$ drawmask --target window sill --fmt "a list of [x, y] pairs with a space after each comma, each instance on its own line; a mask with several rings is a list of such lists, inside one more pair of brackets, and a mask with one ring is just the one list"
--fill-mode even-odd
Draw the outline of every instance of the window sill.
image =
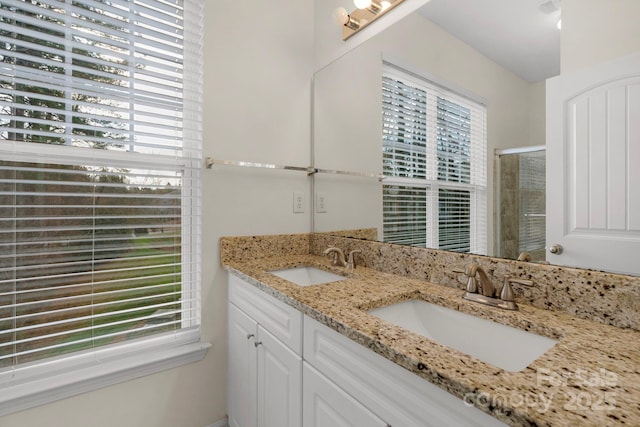
[[153, 350], [112, 359], [106, 362], [88, 366], [71, 371], [22, 383], [1, 388], [0, 407], [0, 416], [6, 415], [69, 397], [173, 368], [202, 360], [206, 354], [211, 344], [206, 342], [197, 342], [169, 348]]

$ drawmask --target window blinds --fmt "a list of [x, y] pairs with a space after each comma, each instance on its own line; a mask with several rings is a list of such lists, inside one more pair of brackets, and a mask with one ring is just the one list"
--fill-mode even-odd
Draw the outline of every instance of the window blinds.
[[383, 187], [383, 195], [384, 241], [407, 245], [422, 247], [426, 247], [427, 243], [427, 188], [397, 185], [384, 185]]
[[385, 241], [466, 252], [486, 252], [486, 124], [484, 105], [476, 103], [412, 74], [386, 65], [382, 81], [383, 147], [383, 173], [386, 177], [383, 192], [383, 231]]
[[146, 337], [191, 330], [199, 326], [200, 199], [202, 2], [150, 0], [70, 1], [49, 0], [36, 2], [16, 0], [0, 3], [0, 295], [0, 370], [29, 362]]
[[191, 116], [198, 105], [184, 102], [194, 88], [184, 82], [184, 9], [177, 3], [149, 0], [123, 1], [41, 1], [37, 3], [19, 1], [3, 2], [0, 8], [2, 27], [0, 31], [0, 98], [2, 102], [0, 136], [3, 140], [34, 142], [164, 155], [183, 155], [184, 126], [192, 124], [184, 118]]

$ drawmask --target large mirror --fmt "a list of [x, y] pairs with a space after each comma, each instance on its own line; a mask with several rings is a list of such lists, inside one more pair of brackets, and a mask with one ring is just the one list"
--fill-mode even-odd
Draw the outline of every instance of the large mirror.
[[[544, 39], [535, 42], [552, 45], [550, 61], [536, 53], [538, 60], [517, 74], [512, 72], [508, 57], [497, 63], [490, 44], [504, 43], [518, 51], [526, 50], [528, 46], [511, 46], [515, 40], [495, 27], [486, 27], [484, 45], [475, 48], [452, 33], [464, 30], [465, 24], [456, 24], [454, 15], [469, 15], [465, 18], [488, 24], [490, 10], [462, 10], [452, 6], [442, 7], [450, 0], [433, 0], [419, 11], [409, 15], [318, 71], [314, 78], [314, 125], [313, 152], [315, 168], [377, 175], [383, 172], [382, 133], [383, 125], [381, 77], [385, 63], [480, 102], [486, 107], [486, 204], [469, 212], [472, 219], [484, 215], [486, 219], [485, 241], [475, 251], [486, 255], [516, 257], [521, 253], [517, 230], [523, 227], [529, 231], [533, 223], [544, 224], [544, 174], [542, 178], [542, 205], [536, 204], [531, 212], [520, 207], [518, 194], [513, 194], [513, 184], [527, 163], [535, 165], [527, 173], [544, 173], [544, 151], [545, 137], [545, 79], [559, 73], [559, 32], [555, 27], [558, 16], [553, 10], [541, 11], [537, 0], [531, 2], [537, 20], [545, 23], [556, 33], [548, 31]], [[313, 214], [314, 231], [321, 232], [349, 229], [376, 228], [379, 240], [383, 239], [383, 189], [385, 183], [373, 177], [318, 173], [314, 176], [315, 208]], [[535, 152], [537, 161], [519, 161], [520, 153], [530, 153]], [[544, 260], [544, 254], [530, 246], [532, 254]], [[541, 69], [542, 62], [551, 62], [551, 68]], [[401, 195], [401, 189], [391, 188], [391, 192]], [[406, 209], [417, 209], [410, 203], [406, 203]], [[499, 203], [498, 197], [513, 198]], [[532, 224], [523, 224], [526, 218], [532, 219]], [[506, 178], [499, 184], [501, 172]]]
[[[425, 239], [427, 248], [433, 242], [441, 244], [442, 230], [469, 233], [469, 252], [497, 256], [522, 256], [520, 241], [512, 241], [520, 229], [529, 230], [545, 221], [550, 242], [545, 242], [547, 260], [569, 265], [640, 274], [634, 258], [640, 244], [636, 231], [640, 213], [633, 185], [622, 198], [615, 197], [625, 185], [610, 185], [606, 193], [596, 178], [604, 170], [615, 171], [628, 182], [635, 182], [631, 169], [617, 168], [632, 161], [621, 147], [622, 157], [602, 155], [585, 156], [595, 146], [606, 149], [607, 138], [578, 138], [579, 150], [572, 151], [571, 131], [582, 132], [589, 127], [590, 115], [575, 128], [564, 123], [568, 97], [561, 97], [567, 87], [581, 95], [589, 87], [613, 91], [605, 82], [610, 78], [620, 80], [622, 75], [635, 75], [640, 47], [640, 29], [637, 25], [637, 8], [629, 2], [606, 4], [593, 0], [562, 3], [566, 24], [562, 29], [561, 77], [545, 80], [559, 73], [559, 0], [520, 0], [430, 0], [419, 12], [406, 16], [357, 46], [345, 44], [342, 56], [319, 68], [314, 77], [314, 101], [313, 166], [324, 170], [347, 171], [371, 177], [318, 173], [313, 179], [315, 201], [312, 222], [314, 231], [327, 232], [336, 230], [372, 228], [378, 238], [387, 241], [385, 226], [390, 199], [396, 212], [420, 215], [416, 228], [437, 223], [440, 232]], [[428, 197], [421, 191], [388, 185], [389, 181], [379, 182], [376, 178], [386, 167], [388, 153], [383, 151], [383, 96], [382, 84], [385, 62], [404, 73], [401, 78], [427, 80], [486, 107], [486, 182], [473, 193], [459, 187], [445, 188], [438, 182], [430, 184]], [[615, 143], [635, 148], [633, 134], [625, 131], [626, 111], [638, 111], [621, 97], [617, 108], [601, 102], [608, 94], [594, 100], [603, 106], [592, 119], [601, 121], [597, 128], [621, 136]], [[441, 110], [466, 120], [472, 108], [455, 100], [448, 106], [446, 96]], [[524, 188], [527, 201], [541, 201], [525, 206], [517, 203], [520, 196], [514, 195], [516, 181], [532, 185], [541, 180], [546, 189]], [[542, 146], [548, 149], [546, 179], [524, 172], [540, 169], [545, 150], [528, 159], [520, 158]], [[530, 26], [529, 21], [545, 21], [546, 35], [523, 37], [516, 35]], [[555, 45], [556, 71], [539, 74], [539, 65], [547, 62], [547, 45]], [[529, 56], [528, 65], [518, 71], [518, 61], [498, 54], [504, 51]], [[412, 105], [402, 112], [401, 132], [410, 132]], [[603, 223], [607, 211], [628, 217], [628, 221]], [[422, 161], [420, 153], [399, 153], [411, 165]], [[440, 95], [432, 96], [431, 114], [441, 114]], [[547, 84], [550, 98], [549, 127], [545, 122]], [[443, 160], [459, 167], [467, 161], [453, 156]], [[466, 212], [451, 214], [449, 207], [464, 205], [470, 206]], [[458, 215], [467, 222], [464, 226], [447, 222]], [[581, 177], [575, 180], [573, 172], [579, 159]], [[502, 172], [507, 175], [503, 183], [497, 178]], [[430, 131], [439, 133], [441, 128], [431, 125]], [[528, 255], [543, 252], [533, 247]], [[480, 193], [484, 205], [473, 198]], [[542, 205], [544, 191], [549, 205]], [[603, 78], [602, 67], [611, 71]], [[517, 152], [517, 160], [506, 158]], [[585, 76], [592, 76], [582, 87]], [[592, 31], [597, 21], [599, 32]], [[478, 233], [480, 223], [486, 227]]]

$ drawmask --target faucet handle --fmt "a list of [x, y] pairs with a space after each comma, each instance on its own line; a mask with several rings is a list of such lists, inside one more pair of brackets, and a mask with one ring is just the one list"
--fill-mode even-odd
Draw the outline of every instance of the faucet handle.
[[344, 254], [342, 250], [338, 248], [334, 247], [330, 247], [322, 253], [326, 256], [332, 256], [332, 265], [337, 266], [346, 266], [346, 264]]
[[360, 250], [353, 250], [348, 254], [348, 258], [346, 266], [347, 269], [355, 269], [356, 267], [356, 263], [355, 259], [354, 254], [358, 253], [362, 253], [362, 251]]
[[517, 259], [517, 261], [530, 262], [532, 261], [532, 257], [531, 256], [528, 252], [524, 251], [520, 253]]
[[534, 282], [530, 280], [524, 279], [511, 278], [507, 278], [510, 283], [518, 284], [530, 287], [534, 286]]
[[500, 299], [504, 301], [513, 302], [515, 300], [512, 287], [511, 288], [511, 283], [512, 279], [507, 277], [508, 278], [505, 278], [504, 284], [501, 290], [500, 295]]
[[478, 289], [477, 284], [475, 277], [468, 277], [467, 285], [466, 287], [466, 291], [469, 293], [478, 293]]

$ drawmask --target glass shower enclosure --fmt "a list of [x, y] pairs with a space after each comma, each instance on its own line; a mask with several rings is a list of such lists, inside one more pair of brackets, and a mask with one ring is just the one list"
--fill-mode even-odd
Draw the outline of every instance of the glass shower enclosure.
[[545, 261], [546, 206], [545, 197], [546, 151], [544, 146], [527, 147], [500, 150], [496, 150], [496, 171], [497, 181], [496, 226], [495, 238], [496, 246], [496, 255], [500, 257], [533, 261]]

